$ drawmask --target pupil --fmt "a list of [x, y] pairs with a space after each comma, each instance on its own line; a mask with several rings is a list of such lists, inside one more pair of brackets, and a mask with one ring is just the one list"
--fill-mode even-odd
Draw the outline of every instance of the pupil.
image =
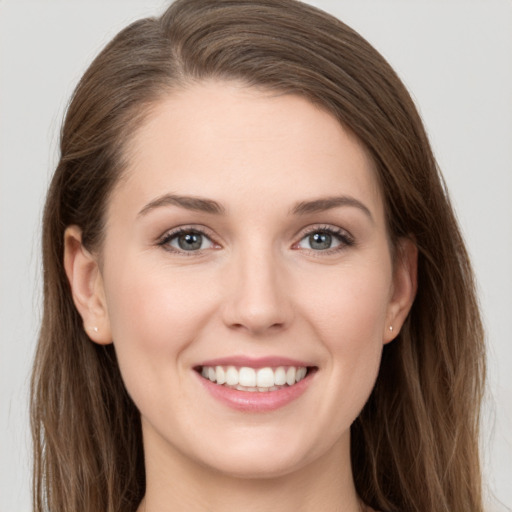
[[178, 239], [178, 243], [180, 248], [187, 251], [200, 249], [202, 244], [202, 235], [197, 233], [188, 233], [181, 235]]
[[321, 250], [329, 249], [331, 245], [332, 239], [331, 235], [327, 233], [323, 233], [315, 233], [309, 236], [309, 240], [311, 248]]

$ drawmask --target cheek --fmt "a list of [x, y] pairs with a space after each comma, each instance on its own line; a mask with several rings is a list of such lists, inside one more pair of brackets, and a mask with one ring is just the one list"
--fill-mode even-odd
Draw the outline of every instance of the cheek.
[[[187, 388], [182, 384], [187, 381], [181, 362], [188, 346], [196, 339], [199, 310], [190, 307], [190, 300], [186, 292], [180, 289], [183, 285], [179, 279], [170, 279], [163, 273], [150, 268], [146, 264], [143, 269], [136, 261], [127, 261], [111, 270], [106, 279], [106, 293], [114, 347], [123, 381], [127, 391], [143, 418], [155, 418], [155, 412], [165, 418], [167, 423], [172, 424], [173, 419], [166, 416], [169, 410], [177, 417], [186, 417], [186, 411], [180, 410], [180, 404], [191, 402], [179, 400], [179, 395], [185, 393]], [[169, 408], [169, 399], [175, 405]]]
[[135, 258], [131, 260], [127, 257], [123, 262], [105, 270], [105, 287], [110, 323], [114, 345], [123, 379], [130, 394], [136, 403], [143, 408], [147, 399], [138, 390], [153, 390], [161, 388], [167, 389], [171, 384], [178, 384], [182, 377], [182, 365], [180, 365], [182, 354], [190, 344], [194, 342], [203, 323], [211, 301], [203, 296], [199, 298], [196, 292], [199, 283], [174, 273], [144, 264]]
[[303, 298], [302, 307], [307, 310], [310, 321], [319, 331], [320, 338], [328, 341], [332, 348], [362, 349], [366, 343], [381, 343], [383, 338], [383, 328], [386, 318], [391, 286], [390, 271], [380, 265], [375, 267], [367, 266], [361, 268], [349, 267], [322, 276], [317, 275], [311, 286], [306, 286], [301, 294]]
[[201, 276], [190, 273], [186, 274], [157, 266], [152, 267], [142, 259], [133, 258], [132, 262], [126, 261], [109, 272], [106, 277], [107, 286], [106, 290], [109, 313], [114, 342], [123, 345], [128, 344], [143, 345], [145, 349], [164, 350], [170, 347], [176, 352], [176, 343], [190, 341], [210, 306], [212, 298], [205, 290]]
[[[321, 341], [329, 355], [327, 363], [329, 372], [338, 391], [333, 396], [334, 400], [341, 399], [350, 411], [357, 415], [367, 399], [373, 387], [379, 369], [383, 345], [383, 339], [391, 284], [390, 277], [391, 272], [381, 265], [373, 268], [369, 267], [360, 269], [350, 268], [338, 273], [335, 278], [331, 275], [330, 279], [316, 281], [317, 286], [323, 284], [324, 293], [319, 293], [318, 289], [302, 307], [308, 310], [309, 325], [315, 330], [315, 337]], [[342, 418], [339, 425], [345, 425], [345, 418]], [[354, 419], [348, 418], [349, 423]]]

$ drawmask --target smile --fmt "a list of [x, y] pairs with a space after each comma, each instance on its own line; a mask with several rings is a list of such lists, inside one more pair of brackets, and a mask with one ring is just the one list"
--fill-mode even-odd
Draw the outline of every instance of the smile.
[[308, 388], [312, 386], [319, 369], [317, 366], [310, 366], [302, 362], [290, 360], [286, 358], [274, 357], [255, 359], [240, 357], [234, 357], [205, 362], [194, 367], [194, 372], [206, 393], [225, 406], [247, 413], [260, 413], [269, 412], [280, 409], [295, 401], [305, 393]]
[[287, 366], [255, 368], [244, 366], [240, 367], [230, 366], [202, 366], [200, 369], [201, 376], [218, 385], [241, 391], [250, 392], [274, 392], [287, 387], [293, 386], [305, 378], [308, 373], [308, 367], [302, 366]]

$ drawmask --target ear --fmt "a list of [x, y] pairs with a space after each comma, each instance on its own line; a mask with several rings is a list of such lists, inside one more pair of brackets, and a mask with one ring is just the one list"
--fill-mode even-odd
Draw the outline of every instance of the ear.
[[413, 304], [417, 289], [417, 260], [418, 252], [415, 244], [411, 239], [403, 238], [398, 241], [396, 251], [393, 274], [392, 292], [388, 308], [386, 323], [384, 327], [383, 342], [387, 343], [393, 340], [398, 334]]
[[82, 318], [85, 330], [91, 340], [99, 344], [108, 344], [112, 342], [111, 331], [102, 278], [97, 260], [82, 244], [82, 234], [79, 226], [69, 226], [66, 230], [64, 236], [64, 267], [71, 288], [73, 300], [78, 311]]

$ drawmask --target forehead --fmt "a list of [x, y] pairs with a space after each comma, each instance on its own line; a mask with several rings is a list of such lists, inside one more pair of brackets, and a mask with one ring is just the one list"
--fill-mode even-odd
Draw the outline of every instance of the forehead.
[[362, 144], [330, 114], [298, 95], [278, 94], [229, 82], [206, 82], [170, 93], [153, 106], [143, 125], [134, 133], [127, 155], [128, 168], [115, 194], [129, 195], [132, 202], [142, 204], [163, 193], [173, 193], [211, 197], [229, 207], [239, 201], [243, 202], [260, 196], [283, 205], [293, 201], [340, 194], [350, 194], [371, 203], [373, 209], [382, 210], [381, 195], [373, 164]]

